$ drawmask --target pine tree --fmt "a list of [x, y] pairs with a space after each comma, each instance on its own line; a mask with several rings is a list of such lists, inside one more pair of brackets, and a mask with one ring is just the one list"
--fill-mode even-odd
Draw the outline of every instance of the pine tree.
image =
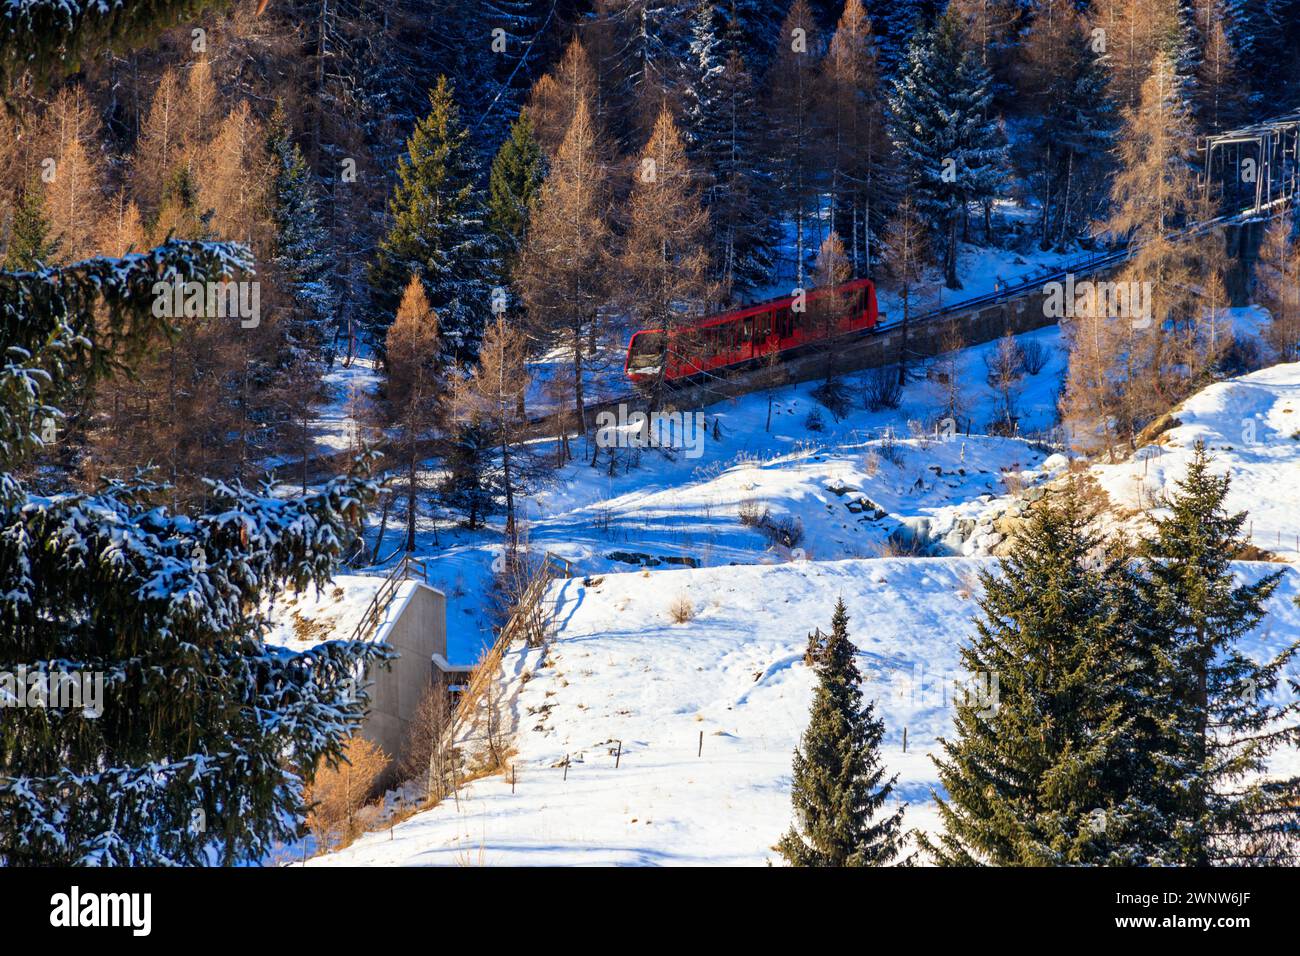
[[58, 241], [50, 236], [50, 228], [46, 216], [41, 184], [36, 178], [24, 190], [15, 210], [3, 267], [15, 271], [32, 270], [42, 264], [52, 262], [57, 255]]
[[1073, 0], [1045, 0], [1038, 6], [1023, 42], [1020, 67], [1020, 90], [1028, 98], [1027, 135], [1020, 162], [1040, 206], [1040, 247], [1060, 249], [1088, 233], [1098, 206], [1115, 127], [1112, 103], [1106, 93], [1107, 76], [1101, 60], [1092, 52], [1085, 22], [1076, 11]]
[[949, 288], [960, 288], [957, 272], [958, 235], [969, 202], [984, 204], [988, 231], [988, 203], [999, 190], [1006, 160], [1005, 145], [1000, 129], [986, 117], [991, 101], [991, 76], [971, 52], [962, 48], [959, 20], [950, 13], [941, 18], [934, 30], [918, 32], [891, 98], [893, 118], [892, 135], [918, 209], [928, 221], [942, 248], [945, 280]]
[[722, 16], [717, 4], [711, 0], [698, 0], [691, 18], [690, 29], [689, 57], [684, 65], [684, 96], [683, 127], [688, 144], [693, 148], [704, 145], [701, 134], [708, 125], [708, 116], [716, 110], [714, 103], [716, 84], [725, 66], [726, 54], [724, 44]]
[[1148, 563], [1140, 594], [1161, 622], [1159, 652], [1153, 655], [1164, 694], [1151, 702], [1154, 709], [1177, 716], [1162, 754], [1175, 824], [1172, 830], [1176, 861], [1193, 866], [1294, 862], [1297, 845], [1295, 807], [1300, 791], [1300, 776], [1261, 782], [1270, 755], [1299, 730], [1300, 700], [1277, 700], [1274, 693], [1300, 647], [1300, 640], [1291, 640], [1269, 660], [1255, 661], [1243, 652], [1239, 642], [1265, 618], [1265, 605], [1283, 576], [1281, 570], [1261, 577], [1255, 584], [1239, 583], [1230, 565], [1248, 543], [1242, 532], [1248, 515], [1225, 510], [1232, 479], [1211, 473], [1212, 458], [1199, 441], [1184, 476], [1166, 502], [1167, 514], [1154, 517], [1154, 535], [1143, 544]]
[[1266, 104], [1273, 92], [1290, 79], [1288, 73], [1294, 61], [1288, 55], [1294, 48], [1300, 11], [1300, 5], [1294, 0], [1226, 0], [1225, 7], [1228, 36], [1241, 61], [1242, 75], [1248, 78], [1252, 104], [1256, 112], [1268, 108]]
[[398, 181], [388, 205], [391, 227], [380, 243], [377, 259], [371, 271], [372, 301], [370, 324], [376, 337], [381, 339], [388, 315], [394, 314], [402, 288], [411, 274], [418, 275], [440, 320], [440, 339], [445, 355], [467, 362], [474, 356], [490, 304], [488, 278], [494, 269], [473, 153], [447, 78], [441, 75], [429, 95], [429, 113], [417, 123], [397, 168]]
[[791, 866], [842, 867], [879, 866], [892, 862], [901, 851], [903, 807], [882, 816], [881, 810], [893, 794], [898, 775], [888, 778], [879, 753], [885, 727], [870, 702], [863, 706], [860, 675], [854, 657], [857, 652], [848, 635], [848, 614], [841, 598], [833, 614], [831, 631], [816, 655], [817, 683], [808, 725], [794, 754], [792, 800], [796, 822], [776, 847]]
[[275, 254], [273, 260], [278, 271], [289, 280], [291, 294], [298, 309], [307, 312], [306, 323], [316, 325], [318, 335], [323, 333], [323, 324], [334, 319], [337, 308], [337, 297], [330, 283], [331, 270], [329, 239], [320, 206], [318, 192], [310, 169], [298, 145], [294, 142], [282, 107], [277, 106], [269, 127], [267, 149], [271, 160], [270, 202]]
[[502, 145], [493, 162], [490, 174], [487, 213], [487, 226], [495, 239], [502, 268], [501, 279], [508, 275], [523, 246], [529, 217], [540, 190], [544, 172], [544, 161], [529, 113], [525, 110], [512, 124], [509, 136]]
[[890, 0], [882, 5], [874, 21], [880, 36], [880, 75], [889, 81], [894, 80], [903, 68], [908, 52], [919, 30], [925, 27], [925, 0]]
[[1132, 865], [1149, 861], [1158, 849], [1149, 824], [1155, 814], [1149, 792], [1133, 774], [1134, 744], [1132, 709], [1125, 692], [1131, 616], [1123, 587], [1114, 583], [1121, 563], [1098, 556], [1103, 542], [1092, 529], [1083, 489], [1073, 484], [1034, 505], [999, 573], [982, 572], [981, 616], [976, 622], [976, 635], [960, 652], [968, 682], [955, 704], [956, 739], [941, 741], [943, 756], [933, 758], [948, 799], [936, 798], [944, 830], [935, 840], [922, 836], [922, 845], [940, 864], [1024, 866], [1063, 865]]
[[766, 81], [765, 108], [769, 124], [776, 200], [773, 205], [781, 218], [793, 223], [795, 232], [795, 282], [798, 287], [804, 287], [806, 263], [811, 243], [807, 234], [814, 216], [821, 169], [816, 104], [816, 71], [821, 52], [815, 21], [806, 0], [794, 0], [780, 30], [775, 56]]
[[[335, 642], [295, 657], [271, 652], [260, 641], [269, 624], [264, 601], [285, 585], [323, 585], [350, 538], [362, 501], [372, 493], [369, 483], [335, 482], [307, 498], [261, 497], [235, 484], [213, 484], [206, 510], [189, 516], [166, 508], [166, 489], [141, 478], [109, 484], [102, 492], [31, 497], [11, 472], [40, 447], [41, 421], [61, 416], [57, 403], [74, 381], [102, 380], [168, 330], [168, 322], [151, 315], [152, 287], [160, 273], [203, 283], [249, 268], [248, 252], [199, 243], [176, 242], [120, 260], [96, 259], [64, 270], [0, 274], [0, 300], [7, 355], [22, 348], [30, 357], [2, 371], [0, 420], [0, 521], [13, 532], [0, 541], [0, 574], [7, 583], [0, 605], [0, 658], [6, 671], [104, 674], [103, 712], [93, 721], [69, 710], [25, 709], [7, 714], [0, 738], [0, 857], [10, 864], [197, 864], [262, 858], [275, 842], [293, 838], [302, 812], [301, 783], [320, 756], [338, 757], [340, 744], [363, 714], [364, 700], [347, 693], [357, 666], [384, 656], [383, 648]], [[194, 827], [195, 809], [202, 811], [207, 827]]]
[[771, 173], [759, 144], [763, 131], [754, 96], [753, 83], [737, 42], [721, 26], [717, 5], [706, 0], [697, 7], [691, 53], [685, 68], [683, 134], [690, 162], [706, 176], [702, 200], [709, 212], [717, 276], [725, 292], [739, 298], [770, 281], [777, 236], [769, 206]]
[[464, 515], [464, 526], [471, 531], [482, 528], [487, 518], [501, 511], [502, 496], [498, 471], [492, 466], [496, 448], [494, 436], [483, 423], [471, 421], [458, 422], [449, 437], [443, 462], [445, 474], [438, 486], [438, 498], [445, 506]]
[[749, 65], [756, 75], [761, 75], [768, 67], [773, 48], [773, 39], [777, 36], [781, 18], [780, 7], [769, 0], [725, 0], [723, 5], [727, 14], [726, 34], [738, 55]]

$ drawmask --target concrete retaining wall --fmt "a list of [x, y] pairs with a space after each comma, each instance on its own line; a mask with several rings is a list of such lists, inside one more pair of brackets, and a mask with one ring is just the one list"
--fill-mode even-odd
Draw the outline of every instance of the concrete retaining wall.
[[414, 580], [400, 591], [389, 613], [390, 624], [376, 636], [376, 640], [385, 640], [398, 656], [388, 669], [379, 666], [365, 676], [370, 688], [370, 710], [361, 730], [362, 735], [383, 749], [395, 766], [406, 756], [411, 725], [421, 700], [431, 685], [433, 655], [446, 656], [446, 600], [442, 592]]

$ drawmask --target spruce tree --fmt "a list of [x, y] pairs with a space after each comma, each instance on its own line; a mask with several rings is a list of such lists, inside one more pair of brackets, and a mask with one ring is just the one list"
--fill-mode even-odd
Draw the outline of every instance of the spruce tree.
[[863, 705], [860, 674], [854, 659], [856, 650], [849, 638], [847, 609], [840, 598], [833, 613], [831, 630], [815, 653], [818, 681], [807, 727], [794, 754], [792, 800], [796, 822], [776, 847], [791, 866], [842, 867], [876, 866], [891, 863], [901, 851], [903, 807], [882, 816], [880, 810], [894, 793], [897, 775], [886, 779], [878, 748], [885, 732], [883, 721], [875, 716], [873, 703]]
[[474, 153], [446, 76], [440, 76], [429, 94], [429, 113], [419, 121], [407, 142], [407, 154], [398, 161], [397, 182], [388, 209], [391, 226], [379, 245], [378, 257], [371, 271], [372, 299], [370, 319], [376, 343], [381, 345], [383, 332], [395, 311], [410, 274], [418, 275], [440, 320], [441, 343], [446, 355], [461, 361], [472, 361], [491, 305], [488, 279], [495, 269]]
[[[195, 865], [260, 860], [279, 842], [294, 839], [304, 815], [303, 784], [321, 758], [337, 761], [364, 712], [365, 695], [352, 691], [361, 669], [387, 655], [383, 647], [332, 640], [300, 655], [265, 646], [269, 601], [285, 587], [323, 586], [352, 538], [373, 484], [345, 478], [299, 499], [251, 492], [235, 484], [211, 483], [206, 509], [189, 515], [167, 507], [168, 489], [143, 477], [111, 482], [99, 491], [34, 496], [17, 476], [39, 450], [73, 388], [103, 382], [180, 329], [152, 311], [159, 275], [185, 282], [217, 282], [249, 274], [252, 256], [245, 247], [172, 240], [149, 252], [89, 260], [66, 268], [0, 272], [0, 404], [0, 671], [35, 683], [64, 675], [103, 685], [97, 713], [59, 701], [43, 707], [6, 707], [0, 726], [0, 865]], [[196, 5], [125, 2], [109, 7], [68, 5], [54, 19], [49, 5], [30, 5], [0, 25], [0, 74], [13, 64], [17, 35], [23, 67], [49, 74], [92, 40], [128, 35]], [[6, 679], [0, 695], [18, 689]]]
[[487, 423], [469, 419], [458, 423], [449, 439], [443, 462], [445, 473], [438, 486], [438, 498], [442, 504], [463, 516], [463, 525], [470, 530], [483, 528], [486, 519], [502, 510], [503, 490], [500, 473], [493, 463], [496, 446], [495, 436]]
[[497, 244], [497, 254], [502, 271], [498, 278], [504, 281], [522, 248], [532, 207], [538, 196], [544, 176], [544, 161], [529, 112], [523, 111], [511, 126], [509, 136], [502, 144], [492, 164], [489, 180], [487, 224]]
[[959, 230], [969, 202], [981, 203], [987, 209], [1005, 176], [1006, 148], [999, 126], [987, 117], [991, 99], [991, 75], [972, 51], [963, 48], [959, 20], [953, 13], [942, 17], [934, 29], [918, 32], [891, 95], [893, 141], [918, 209], [928, 220], [942, 246], [945, 281], [950, 288], [958, 288], [957, 259]]
[[760, 115], [757, 111], [752, 79], [735, 38], [725, 31], [715, 3], [701, 2], [692, 23], [691, 55], [685, 67], [683, 134], [688, 157], [706, 179], [702, 199], [709, 212], [717, 276], [724, 290], [739, 298], [770, 281], [774, 264], [773, 251], [779, 238], [771, 212], [770, 169], [759, 146], [762, 133]]
[[908, 51], [918, 32], [925, 28], [925, 0], [888, 0], [872, 18], [880, 38], [880, 65], [881, 75], [888, 80], [896, 78], [904, 67]]
[[319, 327], [334, 318], [337, 308], [337, 297], [329, 281], [332, 266], [329, 253], [329, 238], [319, 205], [316, 186], [310, 169], [298, 145], [292, 140], [287, 118], [282, 108], [277, 106], [269, 126], [267, 147], [271, 160], [270, 200], [275, 252], [273, 260], [278, 270], [289, 279], [291, 293], [299, 309], [306, 313], [305, 322]]
[[11, 864], [190, 865], [260, 859], [278, 842], [293, 839], [303, 814], [302, 784], [320, 757], [335, 759], [364, 712], [365, 697], [349, 692], [360, 667], [385, 655], [382, 647], [331, 641], [300, 655], [283, 654], [261, 642], [270, 624], [266, 603], [285, 587], [323, 586], [353, 536], [361, 504], [374, 493], [371, 485], [343, 479], [300, 499], [256, 494], [235, 483], [210, 483], [206, 509], [190, 515], [168, 509], [169, 489], [144, 477], [108, 483], [100, 492], [31, 496], [13, 473], [42, 445], [43, 422], [62, 418], [58, 405], [72, 385], [102, 380], [163, 336], [179, 332], [152, 312], [153, 286], [160, 274], [195, 282], [217, 281], [249, 269], [248, 252], [204, 243], [173, 241], [151, 252], [114, 259], [93, 259], [66, 269], [0, 274], [0, 338], [7, 354], [25, 354], [0, 373], [0, 561], [0, 673], [102, 678], [103, 697], [98, 715], [60, 706], [8, 709], [0, 733], [0, 860]]
[[1283, 672], [1300, 649], [1300, 640], [1289, 640], [1272, 658], [1258, 662], [1242, 652], [1241, 639], [1264, 620], [1265, 604], [1278, 587], [1282, 571], [1265, 575], [1253, 584], [1239, 583], [1231, 564], [1248, 543], [1242, 532], [1248, 515], [1229, 512], [1224, 507], [1231, 483], [1230, 476], [1211, 473], [1212, 458], [1199, 441], [1185, 475], [1165, 503], [1165, 514], [1155, 518], [1154, 535], [1143, 544], [1148, 563], [1141, 589], [1142, 601], [1152, 609], [1161, 627], [1152, 661], [1160, 677], [1159, 694], [1150, 702], [1158, 712], [1177, 715], [1161, 754], [1174, 824], [1171, 834], [1176, 862], [1194, 866], [1294, 862], [1297, 843], [1296, 805], [1300, 795], [1300, 776], [1261, 781], [1270, 755], [1300, 731], [1296, 723], [1300, 700], [1275, 697]]
[[1114, 560], [1104, 557], [1082, 489], [1073, 484], [1035, 504], [998, 573], [984, 571], [976, 634], [960, 654], [969, 682], [955, 703], [956, 739], [941, 741], [943, 756], [934, 758], [947, 799], [936, 797], [944, 831], [935, 841], [923, 836], [922, 845], [938, 863], [950, 865], [1123, 865], [1150, 862], [1158, 847], [1151, 837], [1152, 799], [1133, 771], [1135, 707], [1126, 693], [1131, 608]]
[[1106, 162], [1116, 126], [1113, 105], [1106, 92], [1107, 72], [1088, 44], [1087, 24], [1075, 10], [1073, 0], [1045, 0], [1039, 6], [1024, 38], [1021, 57], [1021, 89], [1031, 107], [1025, 119], [1026, 135], [1019, 164], [1040, 204], [1040, 248], [1062, 248], [1088, 234], [1105, 179]]
[[50, 236], [50, 231], [38, 180], [34, 180], [24, 191], [14, 212], [8, 244], [3, 264], [7, 270], [30, 270], [50, 261], [57, 255], [58, 241]]

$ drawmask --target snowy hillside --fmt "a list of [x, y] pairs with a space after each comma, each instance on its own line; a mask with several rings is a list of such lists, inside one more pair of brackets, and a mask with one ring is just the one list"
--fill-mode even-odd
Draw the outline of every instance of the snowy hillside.
[[[515, 647], [504, 663], [515, 733], [516, 793], [507, 777], [484, 778], [465, 787], [459, 796], [381, 833], [367, 835], [344, 851], [309, 861], [311, 865], [586, 864], [761, 864], [774, 857], [771, 846], [789, 824], [790, 755], [807, 718], [814, 676], [802, 660], [808, 630], [828, 624], [837, 597], [847, 602], [867, 696], [875, 699], [886, 723], [884, 763], [900, 776], [900, 794], [909, 804], [907, 826], [929, 829], [936, 824], [930, 792], [937, 778], [927, 755], [950, 729], [950, 707], [959, 674], [957, 648], [970, 632], [977, 570], [992, 563], [973, 559], [881, 559], [616, 574], [584, 586], [578, 579], [553, 586], [558, 636], [546, 652]], [[1300, 629], [1300, 573], [1290, 571], [1270, 605], [1270, 616], [1245, 647], [1260, 655]], [[696, 606], [695, 620], [673, 624], [668, 606], [681, 595]], [[1274, 568], [1268, 564], [1242, 563], [1238, 572], [1251, 581]], [[1284, 756], [1291, 768], [1300, 767], [1300, 755]]]
[[[1064, 462], [1041, 445], [1024, 439], [979, 435], [993, 414], [994, 395], [985, 381], [986, 361], [996, 342], [961, 350], [954, 365], [967, 390], [971, 433], [936, 439], [928, 428], [942, 402], [935, 385], [920, 375], [905, 388], [899, 408], [871, 413], [858, 405], [839, 422], [810, 395], [817, 382], [778, 389], [772, 396], [771, 425], [768, 429], [768, 394], [757, 393], [699, 409], [708, 426], [697, 455], [621, 449], [611, 476], [607, 451], [590, 467], [591, 447], [577, 444], [574, 461], [559, 470], [522, 504], [524, 533], [532, 549], [552, 551], [575, 562], [581, 573], [604, 573], [656, 567], [773, 563], [789, 560], [791, 551], [740, 520], [741, 511], [768, 512], [774, 521], [786, 518], [802, 526], [804, 536], [795, 546], [814, 561], [874, 557], [916, 542], [939, 555], [970, 553], [964, 543], [947, 536], [1013, 485], [1029, 485], [1055, 474]], [[417, 527], [417, 552], [427, 559], [431, 583], [448, 594], [448, 654], [454, 662], [473, 662], [491, 631], [481, 598], [502, 540], [500, 527], [473, 532], [422, 515]], [[1016, 397], [1024, 434], [1049, 428], [1055, 417], [1055, 395], [1064, 365], [1058, 330], [1049, 327], [1020, 337], [1045, 349], [1046, 366], [1019, 384]], [[381, 554], [390, 559], [402, 541], [393, 519]], [[860, 394], [861, 379], [849, 375], [844, 381], [854, 398]], [[534, 445], [539, 455], [554, 455], [551, 441]], [[820, 431], [809, 427], [808, 417], [815, 409], [822, 421]], [[374, 513], [366, 537], [372, 543], [379, 527]]]
[[1172, 413], [1174, 425], [1124, 463], [1095, 465], [1092, 470], [1118, 510], [1146, 512], [1184, 475], [1195, 441], [1204, 441], [1216, 458], [1216, 469], [1230, 473], [1233, 481], [1226, 507], [1250, 512], [1249, 532], [1255, 546], [1289, 560], [1300, 560], [1300, 537], [1297, 533], [1296, 513], [1300, 498], [1300, 363], [1273, 366], [1232, 380], [1213, 384], [1181, 404]]

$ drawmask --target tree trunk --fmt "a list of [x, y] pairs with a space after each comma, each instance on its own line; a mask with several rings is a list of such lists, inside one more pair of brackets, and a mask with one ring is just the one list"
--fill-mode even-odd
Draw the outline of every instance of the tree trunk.
[[407, 532], [406, 551], [412, 553], [415, 549], [416, 509], [417, 489], [416, 479], [417, 465], [417, 452], [413, 446], [410, 454], [408, 476], [407, 501]]

